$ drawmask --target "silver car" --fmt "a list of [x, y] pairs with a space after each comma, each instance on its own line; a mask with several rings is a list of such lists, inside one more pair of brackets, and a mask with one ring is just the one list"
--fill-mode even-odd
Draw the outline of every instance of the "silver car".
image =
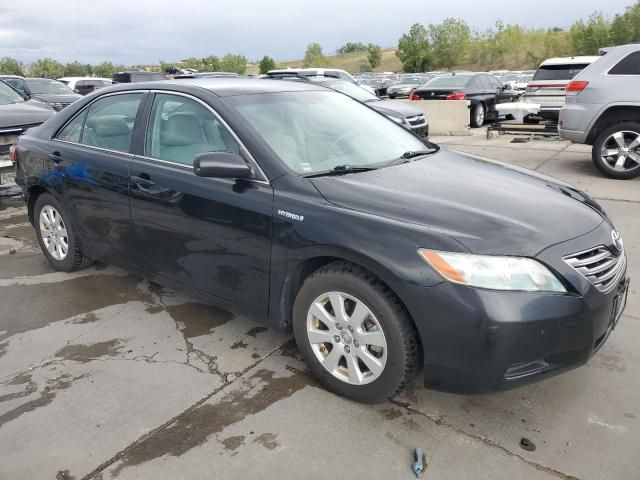
[[592, 152], [593, 161], [598, 169], [607, 176], [618, 179], [628, 179], [640, 175], [640, 75], [640, 44], [622, 45], [611, 49], [603, 56], [586, 68], [568, 84], [566, 104], [560, 112], [559, 123], [559, 133], [562, 138], [578, 143], [593, 145]]

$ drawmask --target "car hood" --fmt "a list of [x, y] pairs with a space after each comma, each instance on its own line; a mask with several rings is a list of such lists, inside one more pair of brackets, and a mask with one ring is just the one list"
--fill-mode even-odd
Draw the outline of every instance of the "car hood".
[[424, 226], [455, 238], [473, 253], [533, 256], [549, 246], [580, 236], [594, 229], [605, 220], [599, 206], [588, 197], [564, 182], [527, 170], [446, 150], [412, 162], [361, 173], [313, 178], [312, 182], [327, 200], [339, 206]]
[[0, 128], [37, 124], [42, 123], [55, 114], [55, 111], [40, 102], [34, 101], [28, 101], [19, 103], [4, 105], [0, 105]]
[[401, 101], [391, 100], [381, 100], [379, 101], [368, 102], [367, 104], [377, 111], [386, 115], [402, 118], [415, 116], [424, 114], [422, 111]]
[[31, 98], [50, 103], [72, 103], [84, 96], [77, 94], [34, 94]]

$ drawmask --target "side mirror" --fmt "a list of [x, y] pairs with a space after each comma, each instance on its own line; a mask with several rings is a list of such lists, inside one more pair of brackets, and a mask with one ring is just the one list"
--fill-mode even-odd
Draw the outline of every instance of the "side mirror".
[[249, 178], [252, 174], [251, 168], [240, 155], [228, 152], [205, 152], [197, 155], [194, 160], [193, 165], [195, 175], [202, 177], [227, 178]]
[[510, 84], [507, 84], [503, 86], [503, 90], [511, 90], [511, 88], [512, 88]]

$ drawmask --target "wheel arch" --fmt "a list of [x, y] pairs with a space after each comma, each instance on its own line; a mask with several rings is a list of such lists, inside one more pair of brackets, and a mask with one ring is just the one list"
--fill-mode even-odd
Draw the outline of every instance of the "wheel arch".
[[640, 122], [640, 105], [615, 105], [607, 108], [601, 113], [590, 129], [586, 139], [585, 143], [589, 145], [593, 145], [600, 133], [610, 126], [620, 122], [631, 121]]
[[31, 224], [35, 226], [34, 210], [37, 199], [41, 194], [49, 192], [44, 186], [37, 184], [39, 185], [34, 185], [28, 188], [26, 198], [28, 218]]

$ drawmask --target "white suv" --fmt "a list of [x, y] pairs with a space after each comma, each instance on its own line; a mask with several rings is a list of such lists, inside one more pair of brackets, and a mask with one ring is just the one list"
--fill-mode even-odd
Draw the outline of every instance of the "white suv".
[[544, 119], [557, 120], [561, 109], [565, 103], [567, 83], [585, 68], [599, 58], [599, 56], [576, 56], [563, 58], [553, 58], [546, 60], [541, 64], [526, 88], [524, 96], [524, 102], [540, 104], [540, 116]]

